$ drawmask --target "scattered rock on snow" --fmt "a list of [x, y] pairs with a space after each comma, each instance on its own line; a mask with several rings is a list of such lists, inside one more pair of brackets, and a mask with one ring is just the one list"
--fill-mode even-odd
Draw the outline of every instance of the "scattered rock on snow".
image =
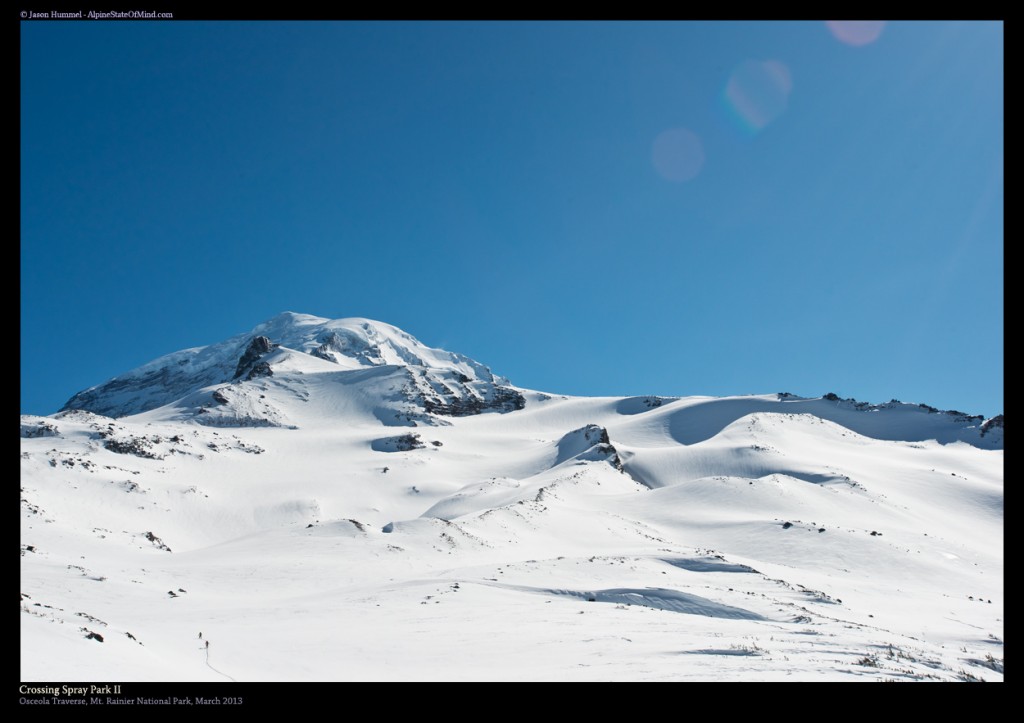
[[374, 440], [371, 444], [371, 448], [375, 451], [382, 452], [403, 452], [421, 449], [425, 446], [421, 440], [419, 434], [413, 433], [403, 435]]
[[171, 549], [158, 537], [150, 531], [144, 532], [144, 537], [158, 548], [166, 551], [171, 553]]

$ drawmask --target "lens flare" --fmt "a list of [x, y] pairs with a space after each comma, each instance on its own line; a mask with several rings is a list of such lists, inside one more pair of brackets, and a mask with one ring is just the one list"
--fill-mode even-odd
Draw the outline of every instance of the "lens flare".
[[826, 21], [825, 24], [836, 39], [848, 45], [855, 46], [861, 46], [869, 44], [877, 40], [886, 25], [886, 21]]
[[655, 139], [652, 146], [652, 162], [657, 172], [667, 180], [675, 182], [684, 182], [692, 180], [700, 173], [705, 160], [705, 155], [700, 138], [690, 130], [683, 128], [671, 128], [660, 133]]
[[793, 87], [792, 77], [788, 67], [779, 60], [758, 61], [749, 60], [740, 64], [732, 73], [724, 89], [722, 97], [725, 105], [742, 130], [750, 135], [757, 134], [770, 123], [784, 113], [788, 105], [788, 99]]

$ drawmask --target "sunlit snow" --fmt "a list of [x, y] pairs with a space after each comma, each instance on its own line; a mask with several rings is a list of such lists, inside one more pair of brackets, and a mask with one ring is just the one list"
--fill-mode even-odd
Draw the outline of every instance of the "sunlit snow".
[[[899, 402], [871, 405], [833, 397], [762, 396], [583, 398], [519, 389], [474, 360], [424, 346], [406, 333], [380, 322], [283, 314], [219, 345], [175, 353], [74, 397], [71, 409], [46, 418], [22, 416], [21, 680], [271, 681], [276, 680], [1003, 680], [1003, 443], [1001, 423]], [[249, 342], [258, 335], [277, 345], [260, 357], [272, 374], [231, 379]]]

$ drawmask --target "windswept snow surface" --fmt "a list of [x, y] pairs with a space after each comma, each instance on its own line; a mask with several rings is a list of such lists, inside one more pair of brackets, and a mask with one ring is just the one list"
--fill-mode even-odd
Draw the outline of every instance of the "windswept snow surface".
[[[23, 680], [324, 680], [1003, 680], [1003, 463], [1001, 419], [983, 430], [981, 418], [895, 402], [876, 406], [841, 399], [767, 395], [723, 398], [574, 398], [522, 390], [467, 357], [426, 347], [395, 327], [361, 319], [329, 320], [289, 312], [220, 344], [171, 354], [75, 396], [61, 414], [22, 418], [21, 676]], [[244, 361], [254, 337], [267, 337]]]

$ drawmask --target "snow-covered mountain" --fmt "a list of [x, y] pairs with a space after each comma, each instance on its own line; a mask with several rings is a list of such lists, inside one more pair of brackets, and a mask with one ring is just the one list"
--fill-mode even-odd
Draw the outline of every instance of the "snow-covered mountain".
[[[495, 377], [487, 367], [461, 355], [427, 347], [408, 334], [388, 324], [362, 319], [331, 320], [286, 311], [248, 332], [210, 346], [187, 349], [167, 355], [73, 396], [61, 411], [80, 409], [118, 418], [174, 404], [176, 418], [194, 418], [205, 424], [277, 426], [282, 422], [270, 403], [255, 402], [252, 391], [267, 386], [286, 387], [301, 395], [304, 375], [327, 375], [331, 382], [364, 386], [367, 379], [385, 390], [376, 409], [385, 424], [413, 424], [415, 420], [426, 421], [430, 412], [457, 416], [491, 410], [522, 409], [524, 399], [503, 378]], [[341, 374], [362, 369], [363, 375]], [[274, 380], [275, 368], [284, 381]]]
[[55, 416], [22, 416], [22, 676], [23, 680], [666, 679], [1002, 679], [1003, 421], [896, 401], [875, 405], [836, 396], [579, 398], [521, 389], [470, 358], [426, 346], [394, 326], [364, 319], [333, 320], [287, 312], [219, 344], [175, 352], [75, 395]]

